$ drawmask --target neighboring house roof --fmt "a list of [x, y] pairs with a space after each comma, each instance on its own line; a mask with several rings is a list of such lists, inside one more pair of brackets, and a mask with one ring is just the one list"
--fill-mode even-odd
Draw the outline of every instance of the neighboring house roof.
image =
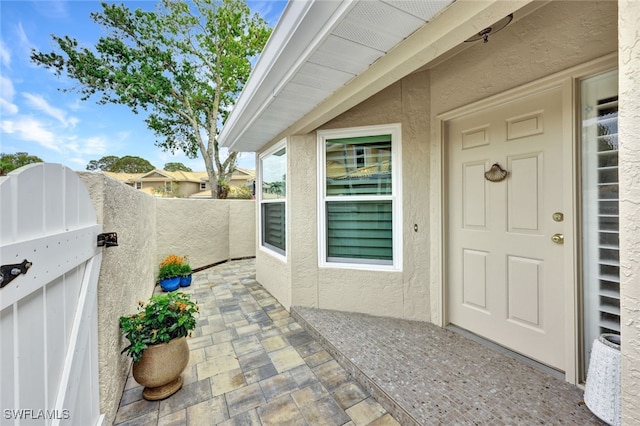
[[219, 137], [221, 145], [235, 151], [258, 151], [266, 144], [290, 134], [307, 133], [358, 104], [393, 83], [424, 66], [462, 49], [466, 39], [515, 11], [526, 7], [530, 11], [546, 2], [538, 2], [536, 7], [531, 0], [509, 1], [498, 0], [478, 1], [430, 0], [414, 1], [377, 0], [357, 1], [290, 0], [273, 32]]
[[[197, 183], [209, 181], [207, 172], [190, 172], [178, 171], [172, 172], [159, 169], [156, 169], [146, 173], [125, 173], [103, 172], [105, 174], [117, 180], [128, 183], [148, 181], [164, 181], [193, 182]], [[251, 180], [255, 179], [255, 170], [240, 168], [236, 168], [232, 176], [232, 180]]]
[[140, 173], [119, 173], [103, 171], [102, 173], [119, 181], [126, 182], [133, 181], [138, 179], [144, 174]]

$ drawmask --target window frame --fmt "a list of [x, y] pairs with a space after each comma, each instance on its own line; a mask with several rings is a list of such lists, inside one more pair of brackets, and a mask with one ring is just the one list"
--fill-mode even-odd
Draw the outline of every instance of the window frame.
[[[402, 156], [401, 123], [393, 123], [392, 124], [378, 125], [327, 130], [321, 130], [317, 132], [317, 153], [318, 163], [317, 167], [318, 185], [318, 222], [318, 267], [323, 268], [332, 268], [355, 269], [389, 271], [401, 271], [403, 263], [402, 256], [403, 252], [402, 195]], [[328, 260], [327, 255], [327, 202], [334, 201], [381, 201], [390, 199], [392, 207], [392, 263], [383, 262], [375, 259], [362, 259], [351, 261], [344, 261]], [[391, 195], [354, 195], [326, 196], [326, 140], [335, 139], [373, 136], [391, 134], [391, 152], [392, 176]]]
[[[288, 205], [287, 201], [288, 187], [288, 179], [285, 178], [285, 193], [284, 198], [271, 200], [267, 199], [263, 199], [263, 161], [283, 149], [285, 149], [285, 155], [288, 155], [286, 140], [282, 140], [263, 152], [258, 157], [258, 163], [259, 167], [258, 180], [256, 190], [256, 197], [258, 204], [258, 227], [259, 249], [264, 252], [269, 254], [286, 262], [287, 256], [287, 247], [289, 247], [289, 233], [287, 232], [288, 216]], [[284, 203], [284, 220], [285, 246], [284, 250], [263, 241], [263, 205], [271, 203]], [[288, 158], [285, 162], [285, 176], [288, 176]]]
[[205, 181], [201, 181], [200, 184], [200, 190], [202, 191], [206, 190], [206, 183]]

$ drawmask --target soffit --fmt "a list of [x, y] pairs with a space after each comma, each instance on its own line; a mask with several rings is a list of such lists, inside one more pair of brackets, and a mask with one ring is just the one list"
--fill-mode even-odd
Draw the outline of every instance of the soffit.
[[362, 73], [396, 46], [451, 4], [455, 0], [413, 0], [323, 1], [292, 0], [288, 4], [235, 107], [222, 130], [219, 138], [221, 145], [236, 151], [258, 151], [266, 144], [312, 110], [339, 89]]

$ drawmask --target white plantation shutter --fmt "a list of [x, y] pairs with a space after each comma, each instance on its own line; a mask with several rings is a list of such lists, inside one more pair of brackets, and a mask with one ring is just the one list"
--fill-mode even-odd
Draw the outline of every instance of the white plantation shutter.
[[585, 309], [584, 313], [586, 368], [588, 364], [589, 353], [593, 340], [603, 333], [620, 333], [620, 284], [618, 185], [618, 116], [617, 71], [586, 79], [582, 84], [582, 155], [583, 235], [584, 295]]

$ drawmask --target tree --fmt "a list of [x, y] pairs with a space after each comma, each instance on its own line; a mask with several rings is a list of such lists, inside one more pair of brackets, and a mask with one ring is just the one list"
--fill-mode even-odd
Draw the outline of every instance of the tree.
[[91, 160], [87, 166], [86, 165], [86, 170], [94, 171], [98, 170], [105, 171], [110, 171], [111, 166], [120, 158], [117, 156], [105, 156], [98, 160]]
[[170, 162], [165, 164], [163, 169], [167, 171], [181, 171], [192, 172], [193, 170], [182, 163], [178, 162]]
[[100, 39], [92, 49], [81, 47], [75, 38], [51, 36], [61, 51], [45, 53], [32, 50], [31, 57], [32, 61], [60, 75], [64, 73], [79, 85], [62, 91], [78, 91], [86, 101], [95, 94], [100, 95], [99, 104], [120, 104], [128, 106], [134, 113], [144, 110], [150, 112], [145, 121], [158, 138], [155, 143], [164, 150], [174, 152], [179, 149], [191, 158], [196, 158], [199, 151], [203, 158], [215, 199], [218, 192], [218, 179], [229, 180], [235, 167], [237, 153], [231, 153], [221, 162], [217, 135], [234, 101], [247, 79], [251, 69], [251, 60], [262, 51], [271, 31], [265, 20], [256, 14], [252, 15], [244, 0], [162, 0], [156, 11], [130, 10], [124, 5], [102, 3], [102, 12], [91, 13], [91, 18], [106, 29], [108, 34]]
[[154, 170], [155, 168], [148, 160], [135, 156], [126, 156], [122, 157], [114, 156], [105, 156], [98, 160], [91, 160], [86, 167], [87, 170], [94, 171], [99, 170], [101, 171], [129, 173], [145, 173]]
[[110, 167], [108, 171], [112, 172], [121, 173], [146, 173], [151, 171], [156, 168], [148, 161], [140, 157], [134, 156], [123, 156], [113, 163]]
[[0, 176], [5, 175], [10, 172], [22, 166], [43, 161], [42, 159], [36, 156], [30, 155], [26, 152], [17, 152], [16, 154], [10, 154], [0, 153]]

